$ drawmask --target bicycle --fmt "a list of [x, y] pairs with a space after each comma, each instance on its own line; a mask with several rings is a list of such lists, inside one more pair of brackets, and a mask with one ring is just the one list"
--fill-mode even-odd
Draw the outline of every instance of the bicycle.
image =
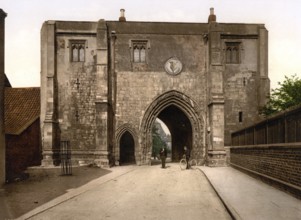
[[[182, 159], [181, 159], [179, 163], [181, 170], [182, 170], [186, 169], [187, 165], [187, 161], [185, 155], [184, 155]], [[197, 165], [197, 161], [194, 159], [189, 159], [188, 163], [190, 168], [192, 169], [196, 169], [195, 168]]]

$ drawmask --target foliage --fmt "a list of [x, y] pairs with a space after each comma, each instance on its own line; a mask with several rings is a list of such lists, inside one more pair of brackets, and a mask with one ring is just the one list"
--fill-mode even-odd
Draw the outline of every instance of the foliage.
[[160, 150], [162, 147], [166, 147], [166, 143], [163, 141], [158, 132], [158, 130], [156, 126], [153, 126], [152, 131], [152, 138], [153, 146], [152, 150], [153, 156], [157, 156], [158, 155]]
[[290, 77], [285, 76], [285, 80], [281, 83], [282, 82], [278, 82], [279, 88], [273, 89], [269, 98], [269, 100], [265, 107], [262, 109], [262, 113], [267, 116], [284, 110], [290, 107], [297, 105], [301, 103], [301, 79], [299, 79], [296, 75], [292, 75], [294, 76]]

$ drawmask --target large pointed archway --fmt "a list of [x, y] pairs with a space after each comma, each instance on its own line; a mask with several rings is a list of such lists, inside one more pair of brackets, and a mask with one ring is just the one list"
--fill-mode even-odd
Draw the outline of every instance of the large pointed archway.
[[179, 160], [183, 153], [183, 149], [184, 145], [191, 149], [192, 157], [200, 160], [204, 160], [206, 150], [205, 148], [206, 144], [205, 131], [205, 122], [204, 118], [205, 112], [201, 110], [193, 100], [184, 94], [177, 91], [172, 90], [157, 97], [151, 104], [146, 111], [141, 124], [141, 128], [140, 153], [141, 164], [151, 164], [152, 141], [151, 130], [155, 120], [158, 118], [164, 122], [170, 131], [172, 136], [172, 160], [175, 161]]
[[157, 117], [167, 126], [170, 132], [172, 141], [171, 147], [172, 146], [171, 156], [171, 160], [174, 161], [179, 161], [184, 152], [183, 151], [183, 147], [186, 146], [191, 150], [192, 148], [192, 128], [190, 120], [188, 118], [184, 112], [176, 106], [172, 104], [164, 109], [159, 113]]

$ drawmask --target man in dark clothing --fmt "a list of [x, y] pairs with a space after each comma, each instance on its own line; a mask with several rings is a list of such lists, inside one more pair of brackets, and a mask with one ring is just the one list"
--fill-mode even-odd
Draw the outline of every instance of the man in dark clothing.
[[160, 155], [162, 166], [162, 168], [165, 168], [165, 163], [167, 155], [167, 151], [165, 147], [162, 147], [160, 150]]
[[190, 150], [185, 146], [184, 147], [184, 153], [187, 163], [186, 169], [189, 169], [190, 168], [189, 165], [190, 154]]

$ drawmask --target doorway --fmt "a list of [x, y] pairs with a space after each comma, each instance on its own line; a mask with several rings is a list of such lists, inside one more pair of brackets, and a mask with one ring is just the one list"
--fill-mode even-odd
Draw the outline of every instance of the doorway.
[[119, 159], [120, 165], [129, 164], [135, 164], [135, 144], [134, 139], [130, 132], [126, 131], [125, 131], [120, 140], [120, 161]]

